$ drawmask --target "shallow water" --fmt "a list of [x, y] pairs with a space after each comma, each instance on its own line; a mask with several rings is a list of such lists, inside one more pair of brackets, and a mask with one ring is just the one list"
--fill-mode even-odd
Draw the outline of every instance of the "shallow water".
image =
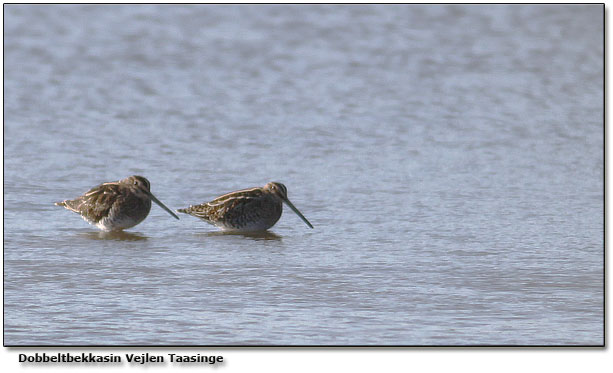
[[[5, 5], [4, 166], [4, 344], [169, 344], [192, 345], [262, 344], [323, 345], [563, 345], [603, 344], [603, 6], [419, 6], [415, 5], [377, 6], [145, 6]], [[154, 194], [172, 209], [204, 202], [229, 191], [280, 181], [287, 185], [289, 197], [315, 227], [312, 231], [288, 208], [267, 235], [227, 235], [188, 215], [177, 221], [155, 205], [146, 221], [122, 234], [105, 234], [52, 202], [78, 196], [98, 183], [121, 179], [134, 173], [148, 177]]]

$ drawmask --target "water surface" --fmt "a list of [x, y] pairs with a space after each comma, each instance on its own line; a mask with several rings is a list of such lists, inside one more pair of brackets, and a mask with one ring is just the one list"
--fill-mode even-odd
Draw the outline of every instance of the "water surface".
[[[600, 5], [366, 6], [217, 6], [177, 6], [5, 5], [4, 52], [4, 340], [7, 345], [47, 344], [314, 345], [594, 345], [603, 343], [603, 11]], [[312, 231], [288, 208], [268, 235], [226, 235], [188, 215], [177, 221], [155, 205], [146, 221], [121, 235], [100, 233], [75, 214], [54, 206], [53, 202], [77, 196], [99, 183], [121, 179], [134, 173], [148, 177], [155, 195], [173, 209], [204, 202], [229, 191], [280, 181], [287, 186], [290, 199], [316, 227]]]

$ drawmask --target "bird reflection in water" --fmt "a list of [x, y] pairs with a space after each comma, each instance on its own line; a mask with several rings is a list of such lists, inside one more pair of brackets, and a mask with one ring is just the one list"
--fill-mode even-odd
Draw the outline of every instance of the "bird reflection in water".
[[280, 241], [283, 237], [269, 231], [244, 232], [230, 231], [215, 231], [213, 232], [208, 232], [204, 234], [208, 237], [227, 236], [240, 236], [257, 241], [268, 240]]
[[105, 240], [128, 241], [140, 241], [147, 240], [147, 237], [137, 233], [133, 233], [124, 231], [99, 231], [97, 232], [85, 232], [81, 235], [89, 239], [96, 240]]

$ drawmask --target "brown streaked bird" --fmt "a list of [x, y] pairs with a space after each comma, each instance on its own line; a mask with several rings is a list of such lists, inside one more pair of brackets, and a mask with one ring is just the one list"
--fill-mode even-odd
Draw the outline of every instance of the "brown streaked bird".
[[283, 203], [287, 204], [309, 227], [314, 228], [311, 224], [287, 198], [287, 189], [283, 184], [276, 182], [269, 182], [263, 187], [240, 190], [223, 195], [209, 202], [182, 209], [176, 211], [197, 217], [226, 231], [250, 232], [267, 230], [278, 221], [282, 213]]
[[55, 205], [62, 206], [69, 210], [80, 214], [84, 220], [104, 231], [118, 231], [132, 227], [143, 221], [149, 214], [152, 200], [178, 220], [180, 218], [155, 197], [150, 191], [150, 183], [145, 177], [135, 175], [115, 182], [104, 183], [93, 188], [78, 198], [55, 203]]

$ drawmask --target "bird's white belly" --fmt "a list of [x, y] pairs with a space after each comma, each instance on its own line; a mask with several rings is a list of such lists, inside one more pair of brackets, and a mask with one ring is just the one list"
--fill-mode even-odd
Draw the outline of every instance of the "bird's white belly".
[[252, 221], [254, 222], [249, 222], [239, 227], [235, 226], [222, 222], [216, 222], [213, 224], [224, 231], [241, 232], [246, 232], [263, 231], [268, 229], [274, 225], [268, 222], [258, 221]]
[[[119, 215], [121, 216], [116, 216], [112, 218], [108, 217], [102, 219], [97, 223], [95, 225], [100, 229], [106, 231], [112, 231], [121, 230], [125, 229], [130, 228], [140, 223], [144, 219], [136, 220], [131, 217], [123, 215]], [[91, 221], [90, 224], [93, 224]]]

